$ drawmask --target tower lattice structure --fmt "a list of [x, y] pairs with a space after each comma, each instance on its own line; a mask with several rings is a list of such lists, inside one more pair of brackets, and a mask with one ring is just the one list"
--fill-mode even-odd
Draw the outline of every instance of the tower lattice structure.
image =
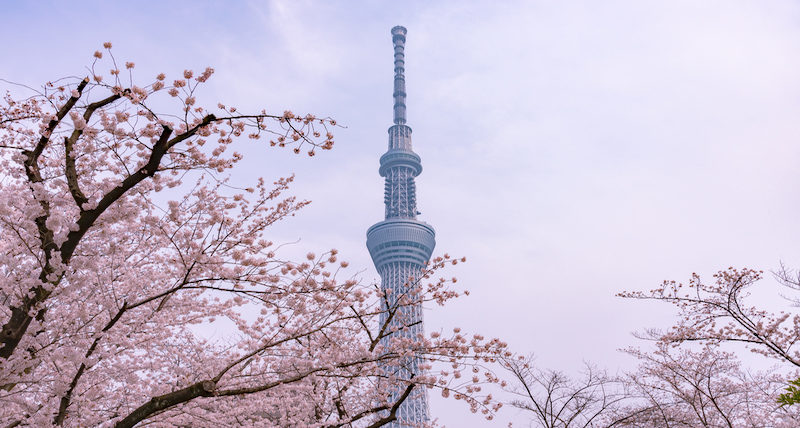
[[[417, 219], [415, 178], [422, 172], [421, 158], [412, 150], [411, 129], [406, 123], [405, 59], [404, 52], [407, 29], [397, 25], [391, 31], [394, 48], [394, 124], [388, 130], [389, 135], [388, 150], [380, 159], [379, 174], [385, 178], [385, 219], [369, 228], [367, 234], [367, 246], [382, 282], [382, 286], [387, 296], [380, 321], [382, 326], [391, 314], [390, 329], [393, 333], [381, 340], [386, 344], [397, 336], [412, 339], [424, 333], [422, 308], [420, 304], [406, 304], [402, 298], [412, 292], [415, 282], [419, 280], [435, 246], [435, 232], [431, 226]], [[429, 421], [427, 393], [424, 387], [417, 387], [398, 409], [396, 421], [387, 426], [394, 428], [421, 426]], [[408, 379], [420, 373], [420, 358], [412, 356], [395, 365], [383, 368], [399, 378]], [[393, 394], [396, 398], [405, 388], [397, 388]]]

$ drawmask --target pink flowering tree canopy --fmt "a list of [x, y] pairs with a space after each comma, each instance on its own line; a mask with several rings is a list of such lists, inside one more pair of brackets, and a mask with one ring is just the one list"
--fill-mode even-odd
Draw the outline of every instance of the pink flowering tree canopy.
[[704, 281], [698, 274], [693, 274], [688, 282], [665, 281], [661, 286], [648, 292], [623, 292], [620, 296], [634, 299], [663, 301], [676, 306], [679, 311], [678, 322], [665, 332], [653, 331], [647, 335], [663, 344], [679, 344], [689, 342], [700, 342], [708, 344], [717, 344], [728, 342], [745, 344], [754, 352], [776, 359], [794, 368], [800, 367], [800, 351], [796, 347], [800, 331], [800, 315], [784, 311], [772, 312], [747, 302], [751, 288], [762, 279], [763, 271], [729, 268], [713, 275], [713, 282]]
[[[649, 329], [638, 337], [652, 341], [654, 346], [647, 349], [631, 348], [623, 350], [638, 360], [639, 366], [612, 376], [589, 365], [582, 376], [571, 377], [561, 372], [536, 368], [531, 359], [501, 359], [514, 380], [508, 388], [517, 398], [509, 404], [529, 413], [532, 426], [548, 428], [669, 427], [772, 427], [788, 428], [800, 426], [800, 408], [791, 405], [800, 402], [800, 382], [797, 378], [800, 356], [796, 345], [800, 336], [800, 316], [789, 312], [774, 312], [754, 303], [750, 293], [762, 278], [763, 273], [757, 270], [728, 268], [715, 274], [709, 282], [694, 273], [688, 282], [666, 281], [650, 291], [636, 291], [619, 293], [625, 298], [669, 303], [677, 308], [677, 318], [667, 330]], [[733, 351], [743, 345], [753, 351], [783, 363], [766, 370], [746, 368]], [[781, 284], [795, 290], [800, 289], [800, 272], [782, 269], [774, 275]]]
[[[397, 408], [414, 388], [431, 388], [464, 401], [472, 411], [491, 417], [500, 406], [480, 386], [499, 381], [485, 365], [508, 353], [504, 342], [454, 331], [410, 338], [392, 334], [404, 323], [389, 323], [404, 305], [441, 304], [463, 293], [453, 289], [454, 280], [434, 279], [435, 272], [457, 261], [446, 256], [434, 259], [421, 278], [409, 279], [409, 292], [390, 307], [378, 287], [355, 280], [335, 249], [294, 261], [283, 259], [268, 237], [269, 226], [308, 204], [284, 194], [293, 177], [259, 181], [240, 189], [228, 182], [242, 156], [234, 150], [238, 140], [251, 139], [310, 155], [333, 148], [334, 119], [290, 113], [244, 112], [219, 103], [212, 109], [198, 102], [199, 90], [215, 70], [185, 71], [175, 80], [160, 74], [147, 85], [135, 83], [133, 62], [119, 67], [106, 43], [106, 52], [96, 52], [89, 76], [52, 81], [22, 99], [6, 95], [0, 109], [0, 365], [0, 426], [134, 426], [142, 422], [173, 426], [382, 426], [394, 420]], [[404, 380], [386, 370], [407, 360], [410, 354], [423, 358], [426, 371]], [[448, 370], [431, 370], [438, 363], [447, 364]], [[111, 65], [110, 74], [96, 71]]]
[[512, 373], [514, 381], [510, 388], [517, 398], [509, 404], [524, 411], [531, 419], [530, 426], [546, 428], [675, 427], [762, 427], [791, 428], [800, 425], [800, 411], [778, 405], [775, 400], [786, 379], [773, 371], [757, 371], [744, 369], [734, 354], [722, 351], [717, 346], [707, 345], [688, 350], [662, 343], [648, 351], [632, 348], [624, 350], [638, 360], [638, 366], [621, 374], [611, 375], [588, 364], [582, 374], [576, 377], [571, 377], [561, 372], [536, 368], [531, 359], [504, 359], [503, 364]]
[[[791, 379], [784, 379], [785, 390], [783, 394], [774, 393], [774, 401], [784, 406], [800, 403], [800, 380], [796, 379], [797, 370], [800, 366], [800, 350], [796, 347], [800, 336], [800, 314], [784, 311], [773, 312], [749, 302], [750, 292], [762, 278], [764, 272], [751, 269], [738, 269], [731, 267], [713, 275], [713, 281], [704, 281], [698, 274], [693, 274], [688, 282], [665, 281], [661, 286], [648, 292], [624, 292], [619, 295], [627, 298], [662, 301], [674, 305], [679, 311], [678, 321], [667, 331], [652, 330], [646, 335], [662, 345], [678, 346], [687, 343], [702, 343], [706, 345], [719, 345], [725, 343], [737, 343], [746, 345], [751, 351], [775, 359], [794, 373], [786, 375]], [[780, 284], [795, 290], [800, 289], [800, 275], [783, 267], [774, 275]]]

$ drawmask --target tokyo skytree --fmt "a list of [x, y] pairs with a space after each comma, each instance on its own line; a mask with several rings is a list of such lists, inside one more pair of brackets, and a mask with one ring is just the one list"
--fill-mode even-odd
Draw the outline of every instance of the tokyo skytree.
[[[422, 172], [421, 158], [412, 150], [411, 129], [406, 123], [406, 106], [404, 49], [407, 29], [397, 25], [391, 31], [394, 48], [394, 125], [389, 128], [388, 150], [380, 159], [379, 174], [385, 178], [385, 219], [369, 228], [367, 232], [367, 246], [386, 292], [388, 305], [384, 304], [385, 311], [380, 320], [383, 325], [402, 297], [409, 294], [409, 284], [414, 285], [414, 280], [419, 280], [435, 246], [435, 232], [431, 226], [417, 219], [415, 177]], [[427, 395], [426, 388], [418, 386], [398, 409], [397, 421], [389, 424], [390, 428], [418, 426], [429, 422]], [[398, 335], [415, 339], [419, 333], [424, 335], [422, 306], [418, 303], [411, 305], [400, 305], [390, 321], [390, 326], [397, 330], [392, 335], [383, 339], [384, 344]], [[415, 357], [410, 357], [396, 365], [383, 368], [399, 377], [407, 380], [420, 372], [420, 360]], [[400, 388], [394, 392], [397, 397], [404, 388]]]

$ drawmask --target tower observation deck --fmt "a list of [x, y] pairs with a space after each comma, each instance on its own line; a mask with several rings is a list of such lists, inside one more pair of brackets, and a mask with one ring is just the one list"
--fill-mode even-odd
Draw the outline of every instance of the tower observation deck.
[[[410, 292], [415, 280], [419, 280], [435, 246], [435, 232], [431, 226], [417, 219], [415, 178], [422, 172], [421, 158], [411, 148], [411, 128], [406, 125], [406, 104], [404, 51], [407, 29], [397, 25], [391, 31], [394, 48], [394, 104], [393, 125], [389, 129], [388, 151], [380, 158], [379, 174], [385, 178], [385, 219], [369, 228], [367, 232], [367, 246], [388, 297], [380, 320], [382, 326], [388, 318], [387, 312], [397, 311], [389, 323], [394, 333], [382, 340], [385, 344], [397, 335], [412, 338], [424, 333], [422, 307], [418, 304], [406, 305], [400, 300]], [[397, 421], [387, 425], [391, 428], [418, 426], [429, 421], [427, 394], [425, 388], [417, 387], [400, 407], [397, 413]], [[418, 357], [411, 357], [397, 366], [383, 367], [400, 378], [408, 379], [420, 373], [420, 362]], [[397, 395], [405, 388], [396, 390]]]

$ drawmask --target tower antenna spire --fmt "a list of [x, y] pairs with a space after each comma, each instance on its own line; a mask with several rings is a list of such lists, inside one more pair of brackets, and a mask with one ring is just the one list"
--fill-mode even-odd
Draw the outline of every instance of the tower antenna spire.
[[394, 124], [406, 124], [406, 102], [405, 79], [405, 62], [404, 51], [407, 31], [405, 27], [401, 26], [396, 26], [391, 29], [392, 38], [394, 47], [394, 90], [393, 94], [394, 100]]

